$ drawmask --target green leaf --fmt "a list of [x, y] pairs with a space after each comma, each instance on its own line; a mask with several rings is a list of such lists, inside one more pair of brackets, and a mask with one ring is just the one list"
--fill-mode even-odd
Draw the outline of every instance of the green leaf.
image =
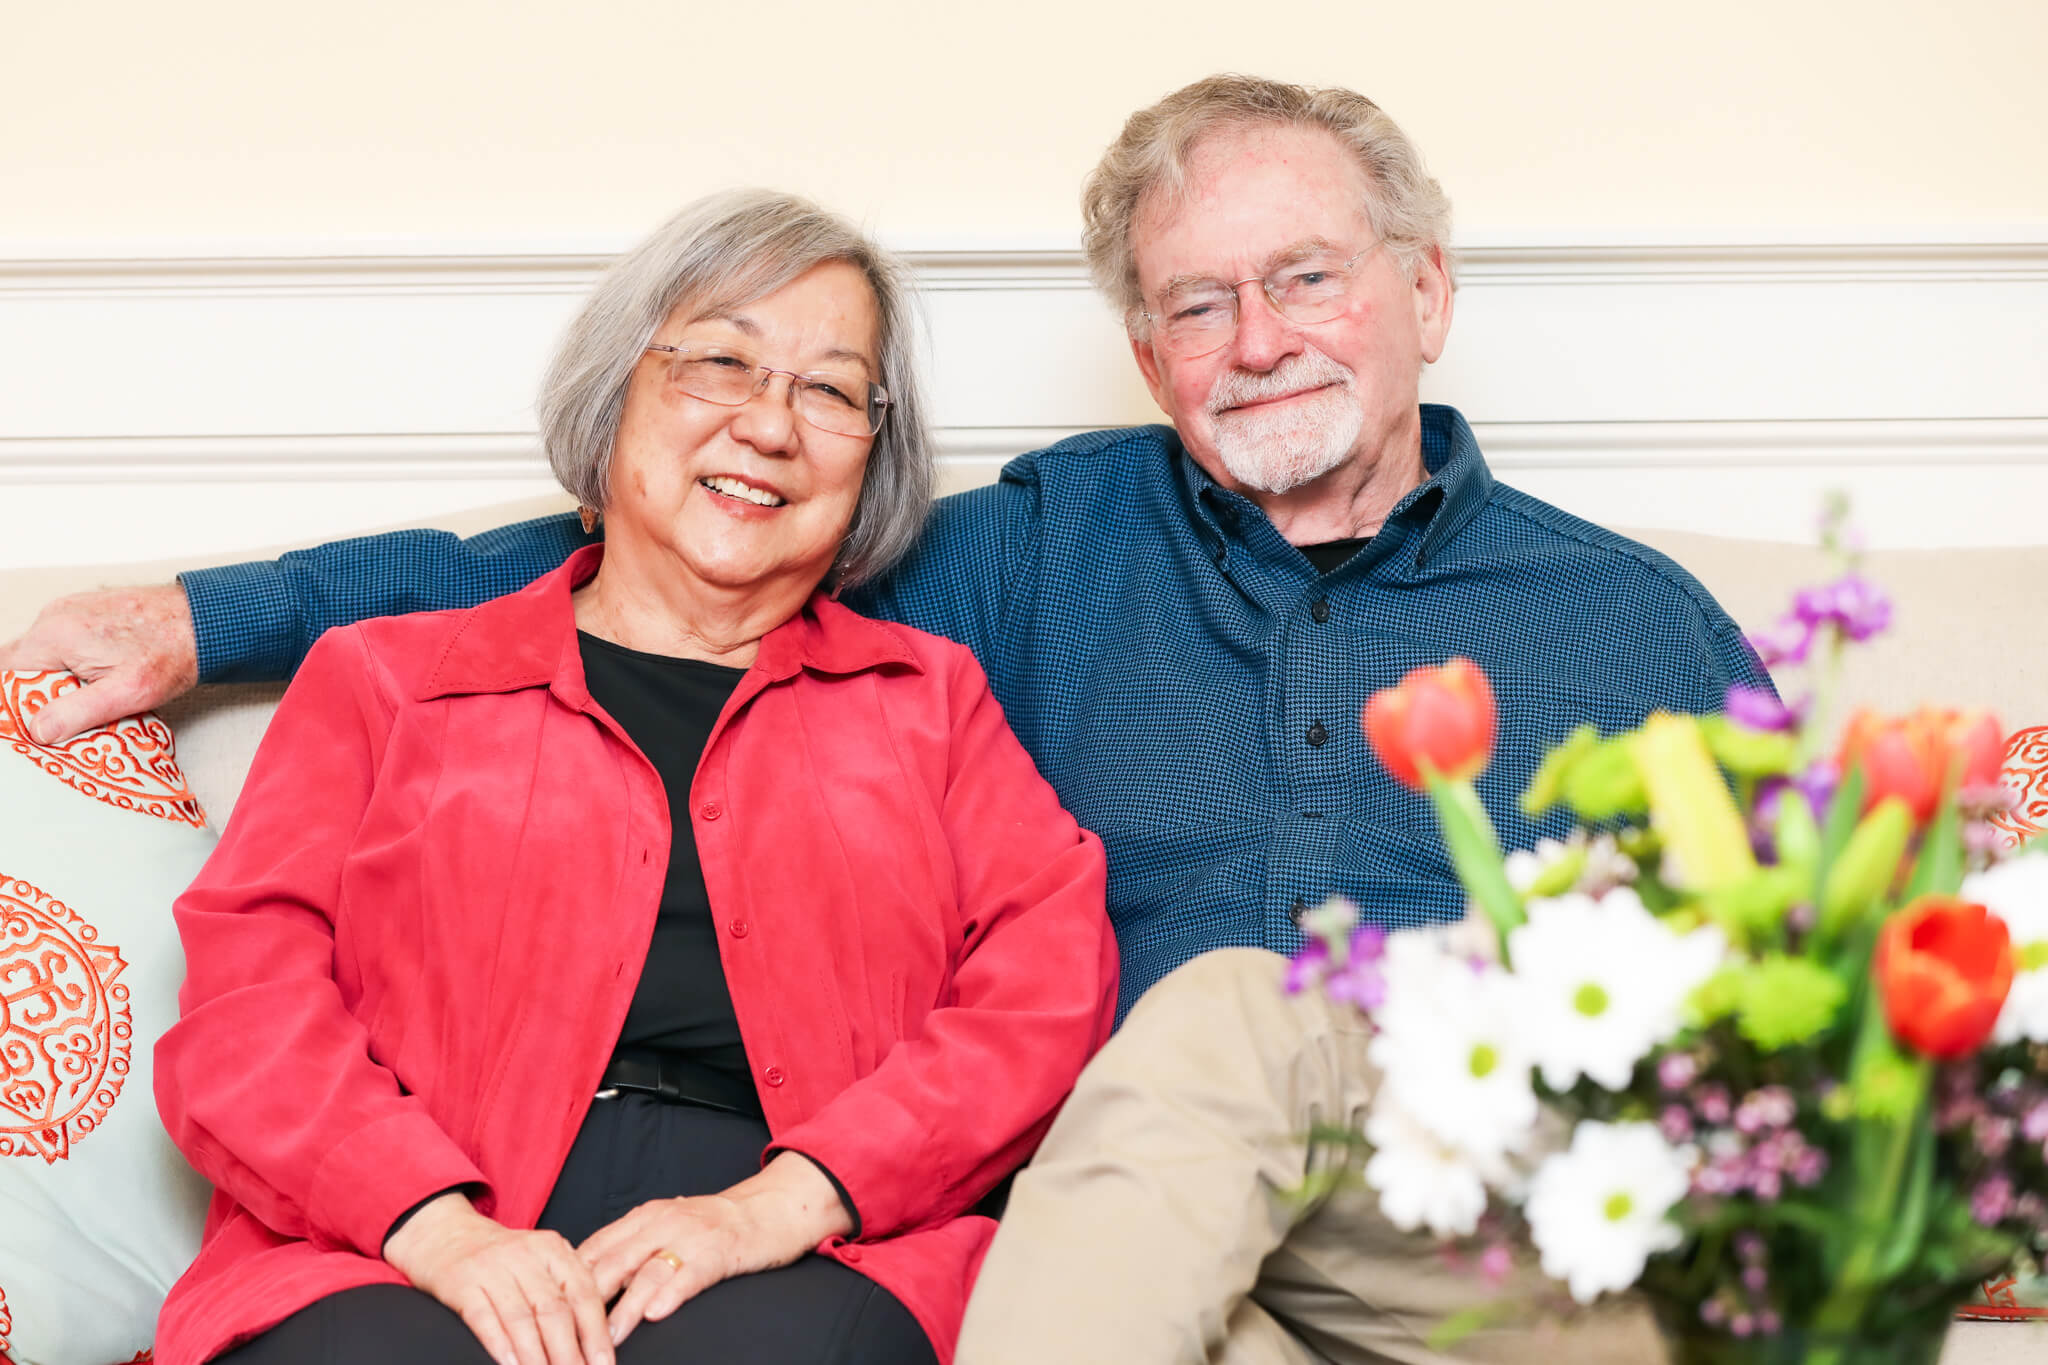
[[1448, 781], [1430, 771], [1426, 775], [1428, 793], [1435, 808], [1442, 833], [1454, 867], [1469, 896], [1493, 924], [1501, 940], [1502, 962], [1507, 962], [1506, 935], [1526, 919], [1521, 899], [1507, 880], [1498, 838], [1470, 780]]
[[1659, 713], [1652, 714], [1627, 745], [1649, 796], [1653, 822], [1676, 860], [1679, 884], [1697, 892], [1735, 885], [1755, 872], [1756, 863], [1742, 815], [1703, 741], [1696, 718]]
[[1742, 777], [1757, 778], [1790, 774], [1799, 764], [1799, 743], [1797, 737], [1788, 733], [1755, 730], [1735, 723], [1722, 716], [1700, 718], [1700, 729], [1715, 760], [1729, 772]]
[[1952, 790], [1945, 792], [1934, 818], [1925, 833], [1906, 891], [1908, 901], [1923, 895], [1953, 895], [1959, 890], [1964, 874], [1964, 851], [1961, 840], [1961, 820], [1959, 807]]
[[1723, 966], [1692, 992], [1685, 1005], [1686, 1022], [1691, 1028], [1702, 1029], [1736, 1013], [1742, 1006], [1753, 967], [1744, 961]]
[[1706, 893], [1701, 899], [1702, 909], [1740, 946], [1749, 944], [1755, 937], [1774, 937], [1792, 905], [1803, 897], [1810, 882], [1797, 868], [1770, 867], [1757, 869], [1754, 874], [1737, 883]]
[[1881, 1283], [1894, 1279], [1910, 1264], [1918, 1253], [1927, 1225], [1933, 1190], [1935, 1143], [1932, 1123], [1924, 1120], [1915, 1125], [1914, 1149], [1909, 1161], [1897, 1212], [1891, 1226], [1891, 1234], [1873, 1269], [1873, 1277]]
[[1797, 870], [1806, 881], [1809, 895], [1815, 890], [1814, 878], [1820, 863], [1822, 844], [1821, 831], [1807, 796], [1795, 787], [1781, 790], [1773, 831], [1778, 866]]
[[1902, 800], [1889, 796], [1859, 822], [1827, 870], [1820, 896], [1818, 932], [1823, 945], [1836, 941], [1848, 929], [1861, 921], [1888, 893], [1904, 855], [1913, 830], [1912, 815]]
[[1522, 810], [1533, 821], [1563, 801], [1563, 780], [1574, 765], [1586, 754], [1601, 743], [1599, 732], [1590, 723], [1576, 726], [1563, 742], [1555, 746], [1544, 756], [1521, 799]]
[[1763, 1051], [1770, 1052], [1813, 1040], [1836, 1024], [1849, 991], [1831, 970], [1808, 959], [1773, 953], [1747, 973], [1741, 987], [1737, 1026], [1741, 1034]]
[[1426, 1344], [1432, 1351], [1446, 1352], [1477, 1331], [1496, 1321], [1509, 1317], [1517, 1307], [1513, 1300], [1497, 1299], [1480, 1303], [1454, 1312], [1442, 1320], [1427, 1334]]
[[1823, 872], [1829, 871], [1857, 827], [1867, 786], [1861, 765], [1852, 765], [1839, 782], [1830, 802], [1822, 825], [1821, 868]]
[[1625, 742], [1617, 740], [1603, 742], [1582, 755], [1563, 777], [1563, 797], [1582, 821], [1595, 824], [1626, 814], [1640, 814], [1648, 809], [1648, 797], [1638, 769]]

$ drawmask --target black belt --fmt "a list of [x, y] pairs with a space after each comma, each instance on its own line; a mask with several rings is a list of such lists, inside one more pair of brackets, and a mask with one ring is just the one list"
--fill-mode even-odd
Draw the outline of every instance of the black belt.
[[669, 1103], [688, 1104], [757, 1117], [763, 1112], [750, 1078], [674, 1053], [654, 1049], [628, 1048], [616, 1052], [600, 1080], [599, 1098], [610, 1098], [621, 1092], [645, 1094]]

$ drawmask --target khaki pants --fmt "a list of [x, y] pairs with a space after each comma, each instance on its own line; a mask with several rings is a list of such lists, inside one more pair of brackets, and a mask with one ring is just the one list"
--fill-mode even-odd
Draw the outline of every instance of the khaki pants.
[[1145, 995], [1120, 1031], [1084, 1073], [1037, 1156], [1020, 1175], [969, 1306], [956, 1358], [958, 1365], [1172, 1365], [1444, 1364], [1456, 1361], [1542, 1362], [1546, 1365], [1632, 1365], [1663, 1360], [1647, 1315], [1627, 1306], [1579, 1320], [1570, 1328], [1524, 1325], [1475, 1333], [1445, 1355], [1424, 1342], [1437, 1322], [1491, 1293], [1476, 1274], [1448, 1269], [1427, 1234], [1403, 1235], [1378, 1214], [1377, 1196], [1353, 1180], [1315, 1205], [1293, 1197], [1308, 1173], [1307, 1133], [1315, 1122], [1359, 1123], [1374, 1084], [1362, 1021], [1311, 993], [1290, 997], [1282, 989], [1284, 960], [1263, 951], [1229, 948], [1186, 964]]

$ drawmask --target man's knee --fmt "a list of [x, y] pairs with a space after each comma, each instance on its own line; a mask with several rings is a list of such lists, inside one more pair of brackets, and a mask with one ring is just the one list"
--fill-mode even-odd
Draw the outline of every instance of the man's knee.
[[1176, 968], [1142, 995], [1125, 1023], [1125, 1030], [1140, 1024], [1158, 1028], [1162, 1022], [1190, 1017], [1213, 1018], [1217, 1010], [1250, 1004], [1258, 1008], [1283, 995], [1287, 960], [1273, 951], [1247, 947], [1226, 947], [1205, 952]]

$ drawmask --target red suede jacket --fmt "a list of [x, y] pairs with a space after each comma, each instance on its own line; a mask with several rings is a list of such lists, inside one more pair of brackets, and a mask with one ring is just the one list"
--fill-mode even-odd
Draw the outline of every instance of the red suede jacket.
[[[329, 1293], [402, 1278], [378, 1256], [392, 1220], [429, 1193], [468, 1181], [488, 1187], [479, 1207], [510, 1226], [532, 1227], [547, 1199], [618, 1035], [652, 935], [671, 836], [667, 803], [657, 773], [586, 691], [569, 600], [603, 553], [594, 546], [519, 593], [469, 610], [370, 621], [322, 637], [280, 706], [219, 849], [175, 909], [189, 961], [180, 1021], [157, 1045], [156, 1094], [171, 1137], [217, 1188], [199, 1258], [168, 1296], [156, 1346], [160, 1365], [196, 1365]], [[813, 1155], [841, 1180], [861, 1215], [862, 1241], [819, 1248], [895, 1293], [948, 1360], [992, 1223], [964, 1211], [1031, 1151], [1111, 1022], [1117, 974], [1100, 843], [1068, 817], [1013, 735], [966, 648], [817, 599], [769, 636], [720, 718], [691, 788], [690, 811], [734, 1004], [775, 1145]]]

